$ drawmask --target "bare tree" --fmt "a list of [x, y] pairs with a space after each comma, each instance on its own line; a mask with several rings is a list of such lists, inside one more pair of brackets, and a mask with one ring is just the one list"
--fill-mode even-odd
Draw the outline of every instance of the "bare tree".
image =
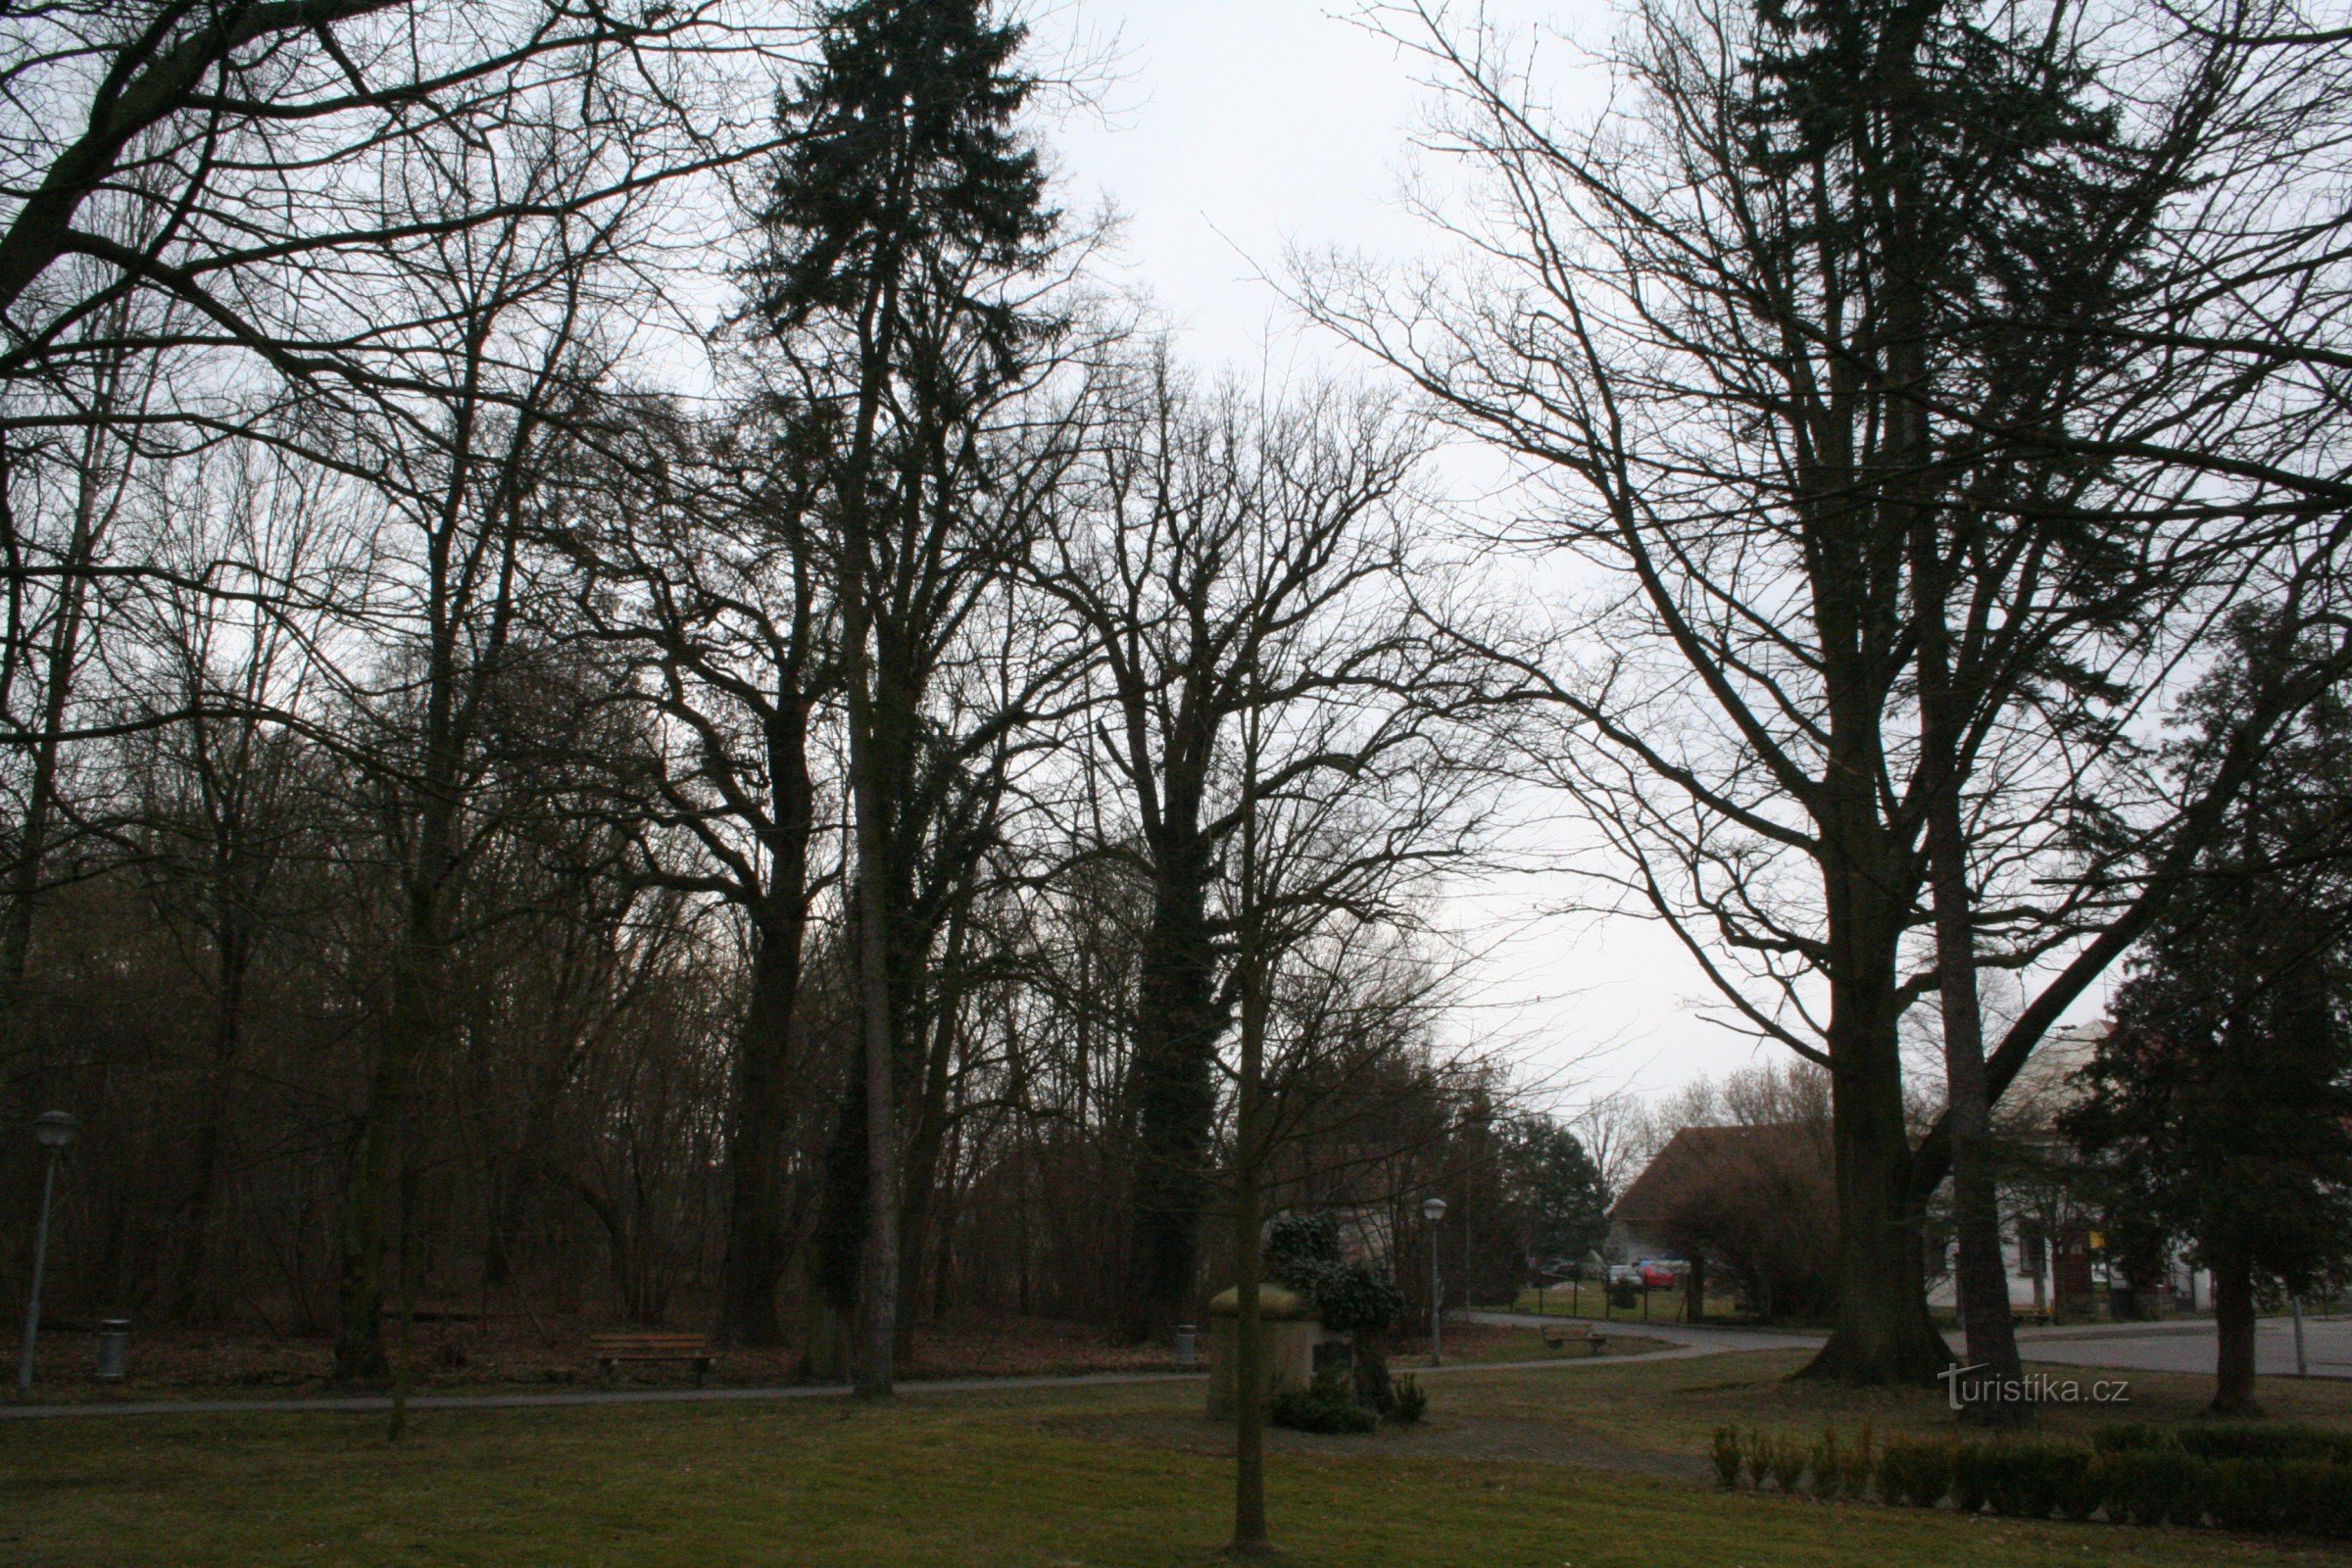
[[[2129, 433], [2159, 421], [2213, 453], [2276, 438], [2264, 399], [2208, 358], [2141, 352], [2129, 324], [2150, 269], [2177, 280], [2229, 245], [2195, 211], [2213, 166], [2253, 159], [2278, 106], [2209, 37], [2170, 34], [2165, 75], [2074, 14], [1874, 15], [1861, 57], [1821, 42], [1825, 19], [1708, 4], [1638, 8], [1617, 66], [1639, 104], [1584, 132], [1550, 123], [1493, 33], [1452, 33], [1432, 10], [1396, 10], [1452, 93], [1446, 141], [1489, 172], [1494, 200], [1468, 234], [1484, 266], [1395, 292], [1329, 274], [1307, 288], [1315, 311], [1415, 379], [1445, 416], [1523, 462], [1538, 511], [1507, 543], [1575, 552], [1608, 574], [1582, 625], [1592, 655], [1564, 670], [1547, 643], [1468, 634], [1562, 724], [1532, 763], [1580, 802], [1621, 861], [1608, 897], [1665, 921], [1711, 979], [1731, 1021], [1831, 1069], [1837, 1096], [1839, 1323], [1817, 1370], [1861, 1380], [1927, 1378], [1946, 1355], [1925, 1315], [1919, 1219], [1956, 1146], [1979, 1147], [1975, 1110], [2138, 927], [2309, 681], [2282, 686], [2208, 797], [2167, 808], [2129, 739], [2133, 716], [2224, 600], [2258, 588], [2303, 595], [2332, 569], [2329, 526], [2280, 526], [2260, 486], [2216, 493], [2215, 466], [2128, 462]], [[1954, 1117], [1915, 1152], [1906, 1124], [1897, 1020], [1933, 991], [1943, 995]], [[1978, 963], [2056, 970], [1987, 1062], [1976, 1040]], [[2068, 106], [2066, 81], [2126, 72], [2138, 113], [2127, 129]], [[2047, 140], [2023, 155], [1991, 132], [2006, 99], [2048, 101]], [[2128, 847], [2084, 869], [2077, 805], [2104, 800]], [[1981, 1292], [1992, 1218], [1981, 1161], [1966, 1172]], [[1999, 1305], [1981, 1313], [1992, 1357], [2014, 1352]], [[1934, 97], [1974, 107], [1903, 130]], [[2048, 230], [2068, 236], [2023, 256], [2007, 236]], [[2052, 318], [2062, 297], [2094, 318]]]
[[1388, 591], [1401, 567], [1400, 514], [1423, 452], [1386, 408], [1324, 388], [1289, 404], [1253, 404], [1232, 391], [1204, 396], [1187, 385], [1161, 346], [1128, 371], [1103, 421], [1095, 505], [1070, 514], [1045, 581], [1078, 623], [1098, 685], [1097, 756], [1125, 797], [1091, 850], [1131, 863], [1152, 897], [1132, 1020], [1138, 1134], [1127, 1276], [1130, 1336], [1158, 1334], [1185, 1311], [1193, 1290], [1214, 1105], [1214, 1061], [1234, 1004], [1223, 928], [1210, 904], [1218, 867], [1245, 816], [1225, 760], [1238, 717], [1261, 700], [1252, 675], [1272, 645], [1298, 634], [1329, 639], [1285, 668], [1283, 702], [1335, 698], [1387, 677], [1402, 624], [1364, 637], [1353, 608]]

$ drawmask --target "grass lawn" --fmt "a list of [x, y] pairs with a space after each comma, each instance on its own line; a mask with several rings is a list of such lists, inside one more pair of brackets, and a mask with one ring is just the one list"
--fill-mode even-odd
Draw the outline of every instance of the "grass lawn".
[[[419, 1413], [399, 1449], [384, 1447], [381, 1416], [182, 1416], [0, 1425], [0, 1562], [33, 1568], [198, 1568], [202, 1565], [412, 1564], [733, 1568], [737, 1565], [1093, 1564], [1129, 1568], [1211, 1562], [1226, 1530], [1230, 1481], [1224, 1435], [1198, 1417], [1198, 1385], [905, 1397], [887, 1408], [829, 1401]], [[1278, 1436], [1270, 1462], [1273, 1527], [1288, 1562], [1372, 1568], [1649, 1565], [1672, 1560], [1710, 1565], [2201, 1564], [2343, 1560], [2339, 1550], [2195, 1532], [1965, 1519], [1946, 1513], [1714, 1493], [1696, 1456], [1708, 1428], [1725, 1420], [1793, 1425], [1869, 1418], [1882, 1430], [1938, 1424], [1933, 1393], [1858, 1396], [1781, 1381], [1791, 1356], [1754, 1353], [1581, 1370], [1500, 1367], [1430, 1377], [1431, 1424], [1357, 1440]], [[2352, 1387], [2265, 1383], [2278, 1413], [2352, 1421]], [[2132, 1417], [2169, 1419], [2193, 1407], [2195, 1380], [2150, 1378]]]

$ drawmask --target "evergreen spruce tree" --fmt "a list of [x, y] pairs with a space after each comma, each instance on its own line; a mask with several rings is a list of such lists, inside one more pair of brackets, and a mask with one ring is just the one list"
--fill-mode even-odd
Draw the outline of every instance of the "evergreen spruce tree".
[[[2067, 1117], [2067, 1128], [2098, 1168], [2111, 1212], [2189, 1246], [2192, 1257], [2212, 1272], [2218, 1344], [2215, 1414], [2259, 1414], [2254, 1389], [2257, 1299], [2268, 1291], [2311, 1295], [2341, 1279], [2352, 1260], [2352, 710], [2338, 691], [2311, 709], [2232, 813], [2228, 829], [2148, 940], [2115, 1001], [2115, 1027], [2084, 1073], [2087, 1095]], [[2227, 731], [2241, 706], [2261, 629], [2254, 620], [2240, 624], [2235, 662], [2202, 683], [2186, 706], [2195, 731], [2179, 761], [2191, 774]]]
[[1041, 165], [1018, 123], [1035, 84], [1018, 67], [1025, 29], [1000, 21], [986, 0], [858, 0], [822, 15], [817, 62], [782, 100], [778, 120], [789, 142], [776, 161], [760, 220], [768, 243], [749, 276], [755, 317], [808, 383], [840, 405], [842, 437], [829, 486], [848, 740], [860, 1062], [836, 1141], [815, 1277], [837, 1298], [857, 1281], [857, 1383], [863, 1394], [891, 1392], [899, 1329], [901, 1180], [896, 1082], [928, 950], [912, 903], [908, 811], [920, 761], [931, 669], [921, 656], [924, 629], [896, 623], [910, 602], [893, 589], [922, 551], [904, 530], [922, 528], [929, 458], [973, 410], [1016, 380], [1058, 324], [1025, 310], [1017, 282], [1036, 269], [1056, 228]]

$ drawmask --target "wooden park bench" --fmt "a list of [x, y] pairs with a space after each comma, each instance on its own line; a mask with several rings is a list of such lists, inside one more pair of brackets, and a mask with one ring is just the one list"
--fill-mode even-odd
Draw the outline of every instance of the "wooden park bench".
[[1606, 1342], [1606, 1337], [1588, 1324], [1575, 1327], [1545, 1325], [1542, 1330], [1544, 1345], [1555, 1349], [1563, 1349], [1573, 1345], [1586, 1347], [1591, 1355], [1598, 1356]]
[[714, 1355], [707, 1339], [695, 1334], [628, 1333], [595, 1336], [590, 1341], [592, 1354], [605, 1381], [611, 1383], [620, 1363], [687, 1361], [694, 1363], [696, 1386], [704, 1386]]

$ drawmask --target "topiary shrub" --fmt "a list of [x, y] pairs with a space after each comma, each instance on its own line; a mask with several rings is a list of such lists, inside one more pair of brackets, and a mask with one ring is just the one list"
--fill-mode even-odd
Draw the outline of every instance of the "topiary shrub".
[[1378, 1427], [1380, 1416], [1355, 1400], [1347, 1369], [1334, 1366], [1319, 1372], [1308, 1389], [1283, 1391], [1271, 1402], [1270, 1416], [1274, 1426], [1321, 1434], [1357, 1434], [1369, 1432]]

